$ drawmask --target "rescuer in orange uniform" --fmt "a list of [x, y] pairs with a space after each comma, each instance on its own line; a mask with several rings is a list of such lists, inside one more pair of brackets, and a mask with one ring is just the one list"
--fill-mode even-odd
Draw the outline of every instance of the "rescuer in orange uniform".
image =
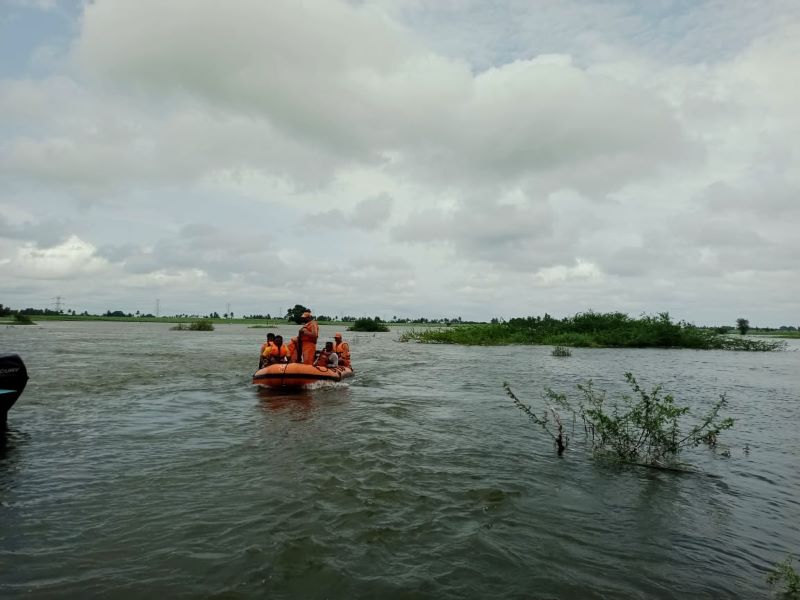
[[305, 311], [301, 317], [304, 323], [300, 329], [298, 334], [298, 338], [302, 354], [302, 362], [313, 366], [315, 357], [316, 345], [319, 333], [319, 325], [312, 315], [310, 311]]
[[268, 364], [281, 363], [286, 362], [289, 356], [289, 352], [287, 346], [283, 345], [283, 337], [279, 335], [275, 337], [273, 346], [270, 349], [270, 353], [268, 359]]
[[337, 354], [339, 359], [339, 366], [351, 367], [349, 344], [342, 341], [342, 334], [337, 332], [334, 337], [334, 350]]

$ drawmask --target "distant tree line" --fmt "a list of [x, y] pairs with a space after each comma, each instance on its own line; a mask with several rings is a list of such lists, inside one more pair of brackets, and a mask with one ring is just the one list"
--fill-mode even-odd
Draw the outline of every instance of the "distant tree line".
[[[60, 316], [128, 318], [138, 317], [145, 318], [156, 318], [154, 314], [137, 311], [134, 313], [110, 309], [99, 315], [84, 311], [79, 313], [72, 309], [28, 308], [16, 309], [0, 304], [0, 317], [9, 317], [17, 314], [33, 316]], [[348, 323], [354, 323], [360, 319], [369, 319], [375, 323], [404, 324], [459, 325], [474, 325], [486, 323], [482, 321], [463, 320], [460, 316], [451, 318], [403, 317], [394, 316], [386, 321], [378, 316], [372, 317], [358, 317], [350, 315], [336, 316], [320, 314], [315, 316], [318, 321], [334, 321]], [[721, 334], [726, 334], [737, 331], [743, 335], [752, 330], [767, 332], [793, 332], [800, 331], [800, 326], [784, 325], [776, 328], [751, 326], [747, 319], [739, 318], [734, 325], [710, 326], [700, 327]], [[181, 313], [170, 315], [170, 318], [203, 319], [235, 319], [234, 311], [220, 315], [216, 310], [204, 315], [195, 313]], [[294, 307], [288, 309], [283, 319], [301, 324], [301, 316], [308, 308], [297, 303]], [[495, 325], [506, 324], [513, 327], [522, 324], [529, 327], [531, 318], [513, 318], [508, 321], [502, 318], [494, 317], [488, 322]], [[263, 320], [277, 318], [268, 313], [266, 315], [258, 314], [245, 315], [244, 319]], [[554, 319], [546, 314], [543, 319], [545, 323]]]

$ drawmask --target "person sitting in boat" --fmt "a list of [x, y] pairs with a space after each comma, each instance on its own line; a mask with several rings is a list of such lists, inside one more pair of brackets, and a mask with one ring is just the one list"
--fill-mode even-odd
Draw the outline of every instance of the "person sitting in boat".
[[270, 356], [272, 347], [274, 346], [275, 334], [271, 332], [267, 334], [266, 342], [261, 346], [260, 355], [259, 368], [265, 366]]
[[351, 365], [349, 345], [347, 342], [343, 342], [341, 333], [337, 332], [334, 337], [334, 352], [338, 355], [339, 361], [339, 366], [350, 367]]
[[270, 350], [270, 353], [266, 364], [284, 363], [289, 361], [289, 352], [287, 346], [283, 345], [283, 339], [281, 335], [277, 335], [274, 339], [274, 343]]
[[302, 355], [302, 362], [310, 365], [314, 364], [316, 345], [319, 333], [319, 326], [317, 322], [310, 311], [305, 311], [301, 318], [304, 323], [300, 329], [298, 334], [298, 338]]
[[324, 348], [320, 353], [314, 365], [318, 367], [329, 367], [327, 368], [337, 367], [339, 363], [339, 359], [337, 353], [334, 351], [332, 342], [327, 342]]

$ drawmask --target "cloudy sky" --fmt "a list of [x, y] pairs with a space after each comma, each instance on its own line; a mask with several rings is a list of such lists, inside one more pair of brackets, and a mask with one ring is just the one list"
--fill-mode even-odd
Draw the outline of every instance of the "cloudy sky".
[[634, 315], [661, 312], [699, 324], [732, 323], [741, 316], [762, 327], [800, 323], [800, 1], [782, 0], [349, 0], [0, 0], [0, 302], [15, 307], [53, 307], [57, 296], [66, 308], [154, 312], [157, 298], [163, 315], [184, 312], [280, 313], [300, 302], [323, 314], [449, 317], [468, 319], [618, 310]]

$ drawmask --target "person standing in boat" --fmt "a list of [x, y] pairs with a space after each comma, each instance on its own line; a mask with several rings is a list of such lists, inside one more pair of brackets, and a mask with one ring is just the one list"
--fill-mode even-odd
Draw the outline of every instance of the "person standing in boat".
[[334, 350], [333, 342], [327, 342], [324, 348], [320, 353], [315, 363], [315, 366], [320, 367], [328, 367], [330, 368], [337, 367], [339, 363], [339, 359], [337, 354]]
[[289, 353], [287, 346], [283, 346], [283, 339], [281, 335], [277, 335], [274, 339], [274, 343], [271, 348], [267, 363], [268, 364], [283, 363], [288, 361]]
[[339, 366], [350, 367], [351, 365], [349, 345], [348, 343], [343, 341], [341, 333], [337, 332], [334, 337], [334, 342], [333, 346], [334, 350], [338, 356], [339, 361], [338, 362]]
[[319, 333], [319, 326], [311, 312], [307, 310], [303, 314], [301, 318], [303, 322], [298, 334], [298, 339], [302, 356], [302, 362], [306, 364], [313, 365], [316, 351], [316, 344]]

